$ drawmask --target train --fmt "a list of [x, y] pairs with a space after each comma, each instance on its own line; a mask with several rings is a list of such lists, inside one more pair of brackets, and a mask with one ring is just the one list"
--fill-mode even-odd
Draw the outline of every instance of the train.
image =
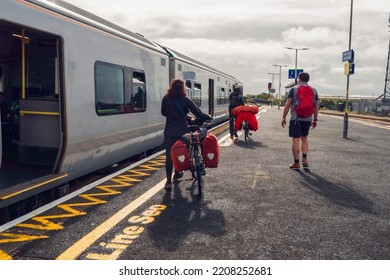
[[148, 39], [140, 34], [130, 31], [64, 1], [54, 0], [2, 0], [0, 12], [0, 101], [1, 105], [0, 166], [0, 216], [11, 216], [7, 209], [29, 198], [66, 184], [71, 181], [139, 154], [162, 146], [165, 119], [161, 114], [161, 101], [172, 79], [180, 78], [186, 81], [187, 94], [204, 112], [213, 116], [215, 122], [228, 120], [228, 98], [234, 84], [241, 83], [239, 79], [196, 60], [168, 47]]

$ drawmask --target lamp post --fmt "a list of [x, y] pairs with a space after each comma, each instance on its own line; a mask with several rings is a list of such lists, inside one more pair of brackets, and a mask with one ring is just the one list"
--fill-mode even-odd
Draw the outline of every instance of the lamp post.
[[273, 88], [274, 84], [274, 75], [279, 75], [279, 73], [266, 73], [272, 75], [272, 86], [270, 90], [269, 89], [269, 94], [270, 104], [272, 107], [271, 98], [271, 90], [275, 88]]
[[285, 47], [286, 49], [295, 50], [296, 55], [295, 58], [295, 84], [297, 84], [297, 68], [298, 54], [298, 50], [308, 50], [311, 48], [297, 48]]
[[[350, 75], [348, 73], [347, 77], [346, 94], [345, 113], [344, 117], [343, 134], [343, 138], [347, 138], [348, 130], [348, 114], [349, 110], [348, 105], [349, 87], [349, 77]], [[349, 38], [349, 49], [347, 50], [351, 50], [351, 44], [352, 28], [352, 24], [353, 6], [353, 0], [351, 0], [350, 13], [350, 19]]]
[[289, 65], [281, 65], [273, 64], [273, 66], [279, 67], [279, 84], [278, 99], [278, 110], [280, 109], [281, 97], [281, 69], [282, 67], [286, 67]]

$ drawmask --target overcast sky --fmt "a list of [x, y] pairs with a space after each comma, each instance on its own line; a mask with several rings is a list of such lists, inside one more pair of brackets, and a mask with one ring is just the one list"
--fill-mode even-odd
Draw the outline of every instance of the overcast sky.
[[[68, 0], [66, 1], [132, 31], [140, 33], [148, 38], [234, 76], [244, 82], [244, 94], [256, 94], [267, 91], [267, 83], [272, 81], [272, 75], [266, 73], [279, 73], [279, 68], [272, 65], [289, 65], [282, 69], [281, 82], [282, 88], [289, 83], [287, 69], [295, 69], [295, 51], [284, 47], [301, 48], [311, 48], [304, 51], [298, 51], [298, 68], [303, 69], [311, 75], [310, 85], [316, 87], [320, 95], [345, 96], [347, 79], [344, 75], [344, 62], [342, 62], [342, 52], [348, 50], [351, 0], [345, 0], [195, 0], [110, 0], [109, 2], [101, 0]], [[350, 76], [349, 95], [379, 96], [384, 93], [390, 31], [389, 24], [390, 1], [381, 0], [355, 0], [353, 4], [352, 41], [352, 48], [355, 52], [355, 74]], [[279, 79], [278, 75], [274, 75], [274, 82], [277, 94]]]

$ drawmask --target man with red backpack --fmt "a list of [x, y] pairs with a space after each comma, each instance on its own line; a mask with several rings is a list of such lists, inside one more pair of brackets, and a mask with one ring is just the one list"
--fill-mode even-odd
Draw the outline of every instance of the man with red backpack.
[[305, 169], [309, 168], [307, 156], [309, 146], [308, 141], [308, 137], [310, 126], [314, 129], [317, 125], [318, 111], [318, 94], [315, 88], [308, 85], [310, 77], [308, 73], [303, 72], [298, 75], [298, 85], [292, 88], [289, 92], [285, 106], [283, 111], [283, 115], [281, 124], [284, 128], [286, 124], [286, 117], [290, 109], [291, 113], [291, 116], [289, 124], [289, 135], [292, 139], [292, 151], [294, 159], [294, 163], [290, 165], [290, 169], [300, 169], [299, 156], [302, 150], [302, 164]]

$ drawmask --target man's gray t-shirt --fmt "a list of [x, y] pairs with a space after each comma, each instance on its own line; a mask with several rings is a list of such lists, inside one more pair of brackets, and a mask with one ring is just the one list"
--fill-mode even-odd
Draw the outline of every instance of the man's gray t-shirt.
[[[296, 86], [292, 88], [291, 88], [287, 97], [288, 98], [292, 98], [292, 101], [290, 111], [291, 114], [290, 121], [297, 120], [297, 115], [295, 110], [294, 109], [297, 104], [298, 100], [297, 99], [297, 95], [298, 87], [300, 86]], [[314, 94], [315, 106], [317, 105], [318, 107], [318, 94], [316, 89], [310, 86], [313, 91]], [[299, 122], [300, 121], [312, 121], [312, 116], [306, 118], [298, 117]], [[301, 83], [302, 86], [306, 86], [309, 84], [302, 82]]]

